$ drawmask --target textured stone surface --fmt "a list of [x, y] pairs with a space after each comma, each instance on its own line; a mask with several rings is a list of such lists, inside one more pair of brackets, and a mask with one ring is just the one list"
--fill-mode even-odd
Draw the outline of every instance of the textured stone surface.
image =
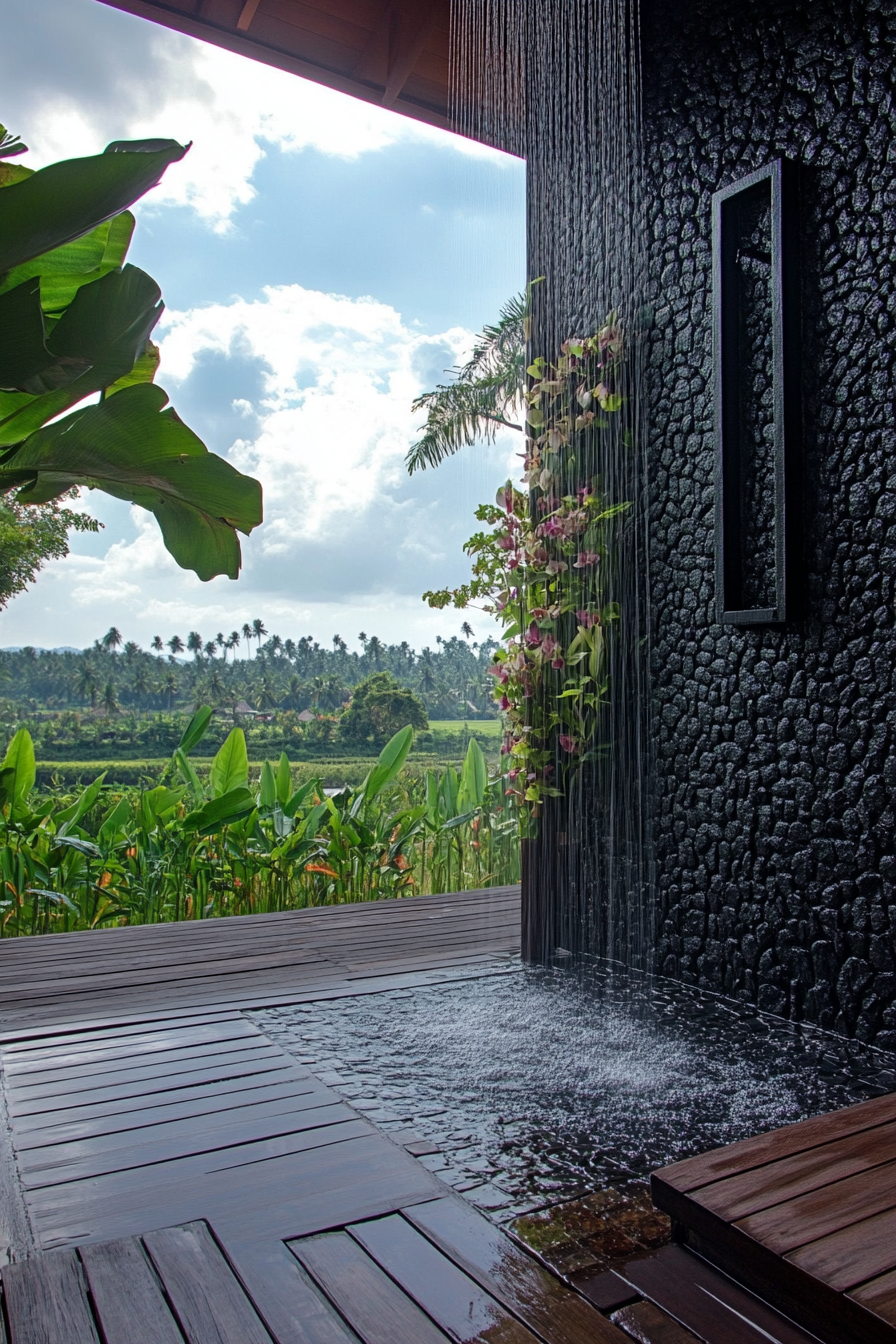
[[[653, 306], [651, 468], [656, 871], [659, 894], [658, 969], [695, 984], [891, 1048], [896, 1047], [896, 848], [894, 729], [896, 725], [896, 430], [894, 426], [894, 254], [896, 250], [896, 123], [892, 76], [896, 38], [896, 0], [685, 0], [673, 5], [646, 0], [644, 58]], [[715, 621], [710, 193], [782, 154], [801, 164], [805, 453], [805, 617], [782, 630], [723, 628]]]

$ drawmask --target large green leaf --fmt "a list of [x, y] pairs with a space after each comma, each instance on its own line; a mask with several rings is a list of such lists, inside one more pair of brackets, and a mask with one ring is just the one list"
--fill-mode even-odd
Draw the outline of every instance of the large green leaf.
[[222, 827], [243, 819], [254, 811], [256, 805], [254, 796], [243, 785], [232, 789], [222, 796], [213, 798], [196, 811], [184, 818], [183, 824], [184, 830], [196, 830], [200, 836], [217, 832]]
[[170, 163], [180, 160], [189, 149], [171, 140], [120, 142], [110, 145], [102, 155], [64, 161], [49, 166], [0, 191], [0, 272], [5, 272], [37, 256], [75, 240], [128, 207], [159, 181]]
[[461, 774], [458, 795], [458, 808], [462, 813], [481, 807], [488, 781], [487, 764], [481, 748], [475, 739], [471, 739], [468, 748]]
[[276, 792], [277, 800], [284, 809], [287, 805], [292, 795], [292, 780], [290, 764], [286, 753], [281, 753], [276, 774]]
[[183, 733], [177, 749], [185, 753], [191, 751], [204, 737], [213, 714], [213, 708], [206, 706], [202, 706], [196, 710]]
[[[128, 265], [82, 287], [48, 336], [47, 347], [62, 371], [80, 362], [84, 371], [65, 385], [22, 400], [0, 396], [0, 445], [17, 444], [73, 405], [131, 372], [163, 310], [160, 292], [154, 280], [139, 268]], [[0, 321], [3, 305], [12, 303], [21, 288], [0, 297]]]
[[213, 798], [219, 798], [235, 789], [248, 787], [248, 759], [245, 735], [241, 728], [234, 728], [212, 761], [210, 772], [210, 788]]
[[167, 549], [182, 567], [194, 570], [204, 581], [222, 573], [236, 579], [240, 566], [240, 547], [234, 528], [248, 534], [262, 519], [261, 485], [209, 451], [171, 408], [163, 410], [168, 394], [152, 384], [137, 385], [35, 432], [0, 460], [0, 489], [20, 486], [22, 503], [42, 503], [55, 498], [74, 485], [86, 485], [148, 509], [157, 517]]
[[5, 792], [10, 801], [13, 814], [21, 811], [35, 783], [36, 777], [36, 766], [33, 742], [28, 729], [22, 728], [16, 732], [10, 743], [0, 769], [14, 772], [4, 778]]
[[382, 750], [376, 764], [367, 777], [362, 788], [363, 799], [369, 803], [378, 795], [381, 790], [397, 776], [404, 764], [413, 740], [413, 728], [409, 725], [395, 734]]
[[79, 287], [121, 267], [124, 263], [135, 225], [135, 216], [129, 211], [123, 211], [79, 239], [33, 258], [8, 272], [0, 280], [0, 294], [32, 277], [39, 277], [42, 307], [47, 314], [58, 313], [72, 301]]

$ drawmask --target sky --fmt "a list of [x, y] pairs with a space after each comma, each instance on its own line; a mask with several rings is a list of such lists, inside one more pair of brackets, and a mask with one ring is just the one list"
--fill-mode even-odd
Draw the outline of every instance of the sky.
[[[89, 0], [5, 0], [0, 67], [0, 121], [27, 142], [29, 167], [100, 151], [112, 140], [167, 136], [193, 145], [135, 209], [138, 223], [128, 260], [148, 271], [161, 286], [167, 308], [155, 333], [162, 355], [157, 382], [208, 447], [263, 482], [266, 522], [243, 542], [242, 576], [202, 583], [168, 557], [152, 515], [96, 492], [83, 492], [83, 507], [105, 525], [99, 534], [72, 537], [72, 555], [43, 569], [35, 584], [0, 614], [0, 646], [86, 647], [113, 625], [140, 644], [197, 629], [207, 640], [259, 617], [283, 638], [309, 635], [327, 645], [337, 633], [357, 648], [359, 632], [420, 647], [459, 632], [461, 613], [432, 611], [420, 600], [423, 590], [460, 584], [470, 574], [462, 543], [477, 528], [472, 512], [518, 469], [519, 435], [509, 432], [492, 446], [472, 448], [436, 470], [408, 477], [402, 460], [423, 418], [410, 412], [413, 398], [441, 381], [525, 278], [524, 166], [515, 159]], [[475, 611], [468, 616], [479, 637], [495, 633], [491, 619]]]

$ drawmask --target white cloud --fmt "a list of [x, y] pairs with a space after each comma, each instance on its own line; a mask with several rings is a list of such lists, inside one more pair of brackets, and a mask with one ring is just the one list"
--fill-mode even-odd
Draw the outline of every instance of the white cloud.
[[429, 346], [445, 350], [445, 364], [454, 363], [469, 347], [473, 336], [459, 327], [431, 337], [406, 326], [394, 308], [370, 298], [352, 299], [293, 286], [267, 287], [261, 299], [212, 305], [184, 313], [168, 312], [163, 319], [161, 377], [168, 383], [187, 379], [204, 352], [255, 357], [266, 365], [264, 396], [252, 409], [262, 424], [255, 440], [237, 440], [230, 451], [234, 462], [263, 481], [268, 519], [257, 544], [267, 554], [286, 554], [299, 538], [323, 537], [337, 522], [335, 515], [357, 517], [405, 480], [403, 459], [422, 417], [411, 412], [412, 401], [423, 389], [414, 368], [415, 356]]

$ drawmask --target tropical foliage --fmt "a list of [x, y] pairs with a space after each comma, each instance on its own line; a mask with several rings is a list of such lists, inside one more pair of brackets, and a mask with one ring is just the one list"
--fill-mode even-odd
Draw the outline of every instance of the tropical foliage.
[[490, 776], [479, 746], [471, 741], [462, 771], [428, 772], [422, 782], [401, 777], [414, 732], [408, 725], [390, 739], [360, 785], [328, 796], [316, 779], [296, 787], [288, 757], [263, 765], [258, 785], [250, 787], [246, 741], [241, 728], [234, 729], [217, 753], [206, 778], [200, 778], [189, 754], [201, 744], [212, 715], [206, 706], [193, 715], [162, 778], [154, 788], [116, 792], [105, 787], [102, 774], [77, 797], [60, 799], [35, 792], [35, 752], [27, 729], [17, 732], [0, 767], [0, 936], [283, 910], [514, 881], [518, 875], [517, 828], [502, 776]]
[[[222, 573], [236, 579], [241, 565], [238, 531], [247, 534], [261, 522], [261, 486], [210, 452], [168, 405], [168, 394], [153, 384], [159, 353], [149, 338], [163, 310], [159, 287], [147, 273], [125, 261], [135, 222], [127, 207], [158, 182], [167, 167], [182, 158], [189, 148], [168, 140], [111, 143], [102, 155], [64, 161], [35, 171], [21, 165], [0, 164], [0, 492], [16, 491], [17, 504], [41, 507], [65, 497], [74, 486], [95, 488], [153, 512], [167, 548], [177, 562], [206, 580]], [[25, 151], [1, 130], [5, 138], [4, 158]], [[99, 392], [99, 403], [71, 409]]]
[[69, 553], [68, 537], [71, 530], [82, 532], [97, 532], [100, 525], [90, 516], [65, 506], [77, 496], [75, 490], [45, 504], [26, 506], [18, 502], [13, 491], [0, 492], [0, 609], [4, 608], [13, 597], [27, 588], [46, 561], [65, 557]]
[[[129, 743], [140, 754], [166, 753], [173, 745], [163, 716], [190, 710], [203, 701], [226, 711], [241, 703], [255, 713], [286, 723], [308, 710], [320, 726], [306, 725], [308, 736], [349, 733], [357, 723], [357, 743], [386, 740], [388, 724], [377, 729], [352, 717], [343, 728], [336, 720], [360, 683], [383, 672], [418, 699], [416, 710], [405, 700], [402, 722], [420, 725], [419, 713], [435, 719], [463, 719], [493, 716], [488, 668], [495, 641], [476, 642], [468, 625], [466, 637], [437, 638], [435, 647], [416, 652], [406, 641], [392, 645], [364, 632], [356, 652], [337, 634], [328, 648], [306, 636], [295, 640], [270, 634], [260, 619], [231, 634], [156, 636], [145, 651], [113, 627], [88, 650], [40, 651], [30, 648], [0, 652], [0, 697], [7, 698], [6, 715], [0, 701], [0, 719], [27, 721], [41, 738], [41, 758], [77, 759], [77, 741], [120, 736], [114, 725], [123, 713], [144, 715], [138, 736]], [[117, 709], [104, 704], [109, 687]], [[46, 744], [53, 741], [59, 748], [47, 756]], [[394, 709], [400, 702], [389, 692]]]
[[[511, 759], [510, 773], [517, 795], [536, 813], [545, 795], [564, 793], [567, 775], [600, 752], [599, 720], [609, 692], [606, 665], [606, 641], [621, 613], [611, 598], [615, 526], [629, 505], [606, 502], [595, 477], [570, 494], [558, 495], [564, 475], [560, 462], [589, 462], [594, 436], [615, 431], [612, 421], [624, 404], [616, 385], [623, 354], [620, 329], [611, 321], [592, 338], [566, 341], [555, 365], [538, 358], [528, 369], [525, 477], [528, 496], [507, 483], [498, 493], [497, 506], [481, 506], [476, 517], [491, 528], [474, 536], [465, 548], [474, 561], [472, 581], [458, 589], [425, 593], [424, 597], [433, 608], [481, 606], [502, 621], [504, 642], [493, 655], [494, 695], [506, 717], [508, 729], [503, 750]], [[555, 744], [561, 749], [558, 772]]]
[[501, 311], [497, 324], [483, 328], [467, 364], [449, 371], [454, 380], [423, 395], [413, 403], [413, 410], [428, 412], [423, 435], [408, 451], [406, 463], [409, 472], [436, 466], [462, 448], [478, 442], [491, 442], [501, 427], [521, 431], [523, 426], [511, 417], [522, 403], [526, 387], [526, 347], [532, 285], [523, 293], [510, 299]]

